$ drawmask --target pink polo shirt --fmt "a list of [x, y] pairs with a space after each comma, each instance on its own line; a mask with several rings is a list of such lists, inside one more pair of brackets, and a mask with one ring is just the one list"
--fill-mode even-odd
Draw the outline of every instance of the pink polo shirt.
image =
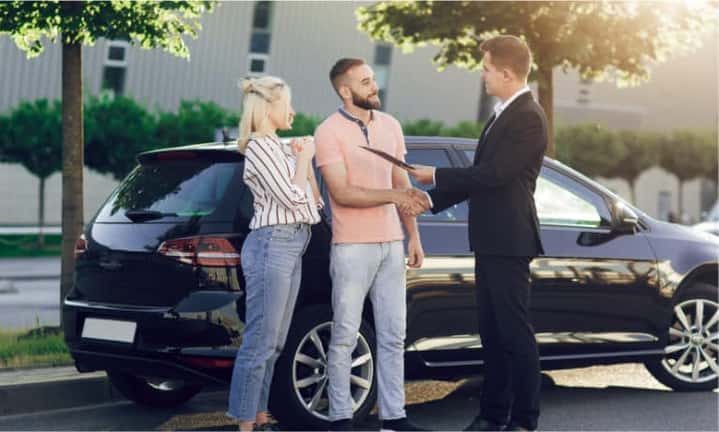
[[[335, 112], [320, 124], [315, 132], [316, 155], [315, 160], [318, 167], [340, 163], [345, 165], [348, 184], [371, 189], [392, 189], [392, 164], [372, 153], [361, 148], [367, 145], [367, 140], [360, 125], [339, 112]], [[396, 206], [392, 204], [366, 208], [356, 208], [344, 206], [337, 203], [330, 194], [330, 201], [332, 216], [333, 243], [375, 243], [402, 240], [404, 236]], [[402, 160], [406, 152], [403, 133], [399, 122], [390, 115], [374, 110], [372, 119], [366, 127], [370, 147], [382, 150]]]

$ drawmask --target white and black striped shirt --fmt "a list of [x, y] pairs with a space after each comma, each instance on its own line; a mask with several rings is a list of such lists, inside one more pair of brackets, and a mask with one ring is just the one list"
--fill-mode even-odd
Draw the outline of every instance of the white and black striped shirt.
[[245, 165], [243, 175], [243, 179], [252, 192], [254, 199], [254, 215], [250, 223], [250, 229], [280, 224], [303, 223], [314, 224], [320, 221], [317, 205], [309, 181], [304, 191], [292, 182], [295, 173], [296, 159], [289, 148], [276, 138], [268, 136], [250, 138], [245, 153]]

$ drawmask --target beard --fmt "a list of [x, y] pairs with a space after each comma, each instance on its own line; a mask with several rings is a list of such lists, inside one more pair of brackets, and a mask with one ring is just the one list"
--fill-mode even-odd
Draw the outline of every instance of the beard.
[[352, 100], [354, 105], [360, 108], [368, 110], [379, 109], [381, 106], [381, 102], [377, 96], [376, 102], [369, 99], [376, 95], [372, 95], [366, 98], [361, 97], [356, 93], [352, 91]]

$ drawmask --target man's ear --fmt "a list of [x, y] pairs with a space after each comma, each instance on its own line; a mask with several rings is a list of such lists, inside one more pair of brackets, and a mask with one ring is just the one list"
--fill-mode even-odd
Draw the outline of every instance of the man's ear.
[[338, 92], [340, 96], [343, 100], [350, 99], [351, 99], [352, 95], [351, 91], [348, 86], [344, 85], [340, 85], [338, 89]]

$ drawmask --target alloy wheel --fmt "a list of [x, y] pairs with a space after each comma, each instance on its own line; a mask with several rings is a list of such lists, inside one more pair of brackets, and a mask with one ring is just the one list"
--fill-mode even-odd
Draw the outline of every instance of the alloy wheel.
[[672, 326], [669, 329], [669, 342], [665, 350], [665, 356], [661, 362], [666, 371], [679, 380], [690, 383], [701, 383], [717, 379], [719, 372], [718, 360], [719, 348], [719, 303], [710, 300], [698, 298], [684, 301], [675, 306]]
[[[329, 402], [327, 394], [328, 377], [327, 356], [330, 341], [332, 322], [325, 322], [311, 329], [303, 338], [293, 356], [292, 369], [292, 382], [296, 395], [307, 410], [314, 416], [325, 421], [329, 421]], [[353, 403], [354, 412], [364, 403], [371, 391], [374, 371], [374, 362], [369, 343], [362, 334], [358, 333], [357, 345], [352, 354], [352, 365], [350, 381], [350, 391]]]

